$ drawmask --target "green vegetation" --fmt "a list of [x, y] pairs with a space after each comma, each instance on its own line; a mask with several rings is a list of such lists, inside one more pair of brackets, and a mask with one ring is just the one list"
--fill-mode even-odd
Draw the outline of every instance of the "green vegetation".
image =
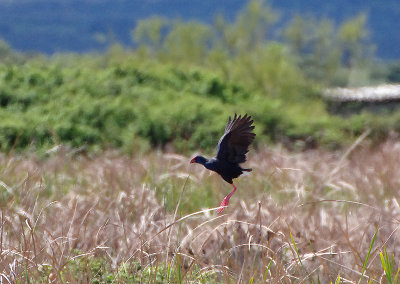
[[[0, 64], [0, 147], [3, 152], [14, 148], [23, 149], [31, 146], [37, 149], [48, 149], [60, 143], [75, 147], [88, 146], [91, 150], [109, 148], [121, 148], [127, 151], [145, 150], [150, 147], [172, 145], [180, 151], [214, 147], [229, 115], [247, 112], [254, 117], [260, 137], [257, 142], [280, 142], [284, 138], [290, 141], [310, 141], [306, 143], [336, 146], [344, 144], [363, 132], [367, 126], [385, 134], [392, 126], [396, 128], [398, 120], [394, 115], [378, 119], [373, 115], [362, 114], [345, 120], [328, 114], [314, 87], [306, 83], [299, 72], [282, 55], [276, 64], [289, 64], [289, 70], [282, 70], [284, 81], [266, 86], [271, 89], [269, 95], [258, 88], [248, 88], [246, 82], [230, 83], [217, 74], [198, 67], [182, 68], [165, 63], [155, 63], [128, 55], [123, 62], [109, 62], [99, 57], [65, 57], [27, 61], [20, 65]], [[268, 52], [281, 53], [279, 46], [271, 46]], [[387, 119], [393, 120], [393, 125], [387, 126]]]

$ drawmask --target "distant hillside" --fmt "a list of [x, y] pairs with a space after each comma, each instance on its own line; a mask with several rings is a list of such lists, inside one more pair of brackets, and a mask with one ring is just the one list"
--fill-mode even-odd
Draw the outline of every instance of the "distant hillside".
[[[246, 4], [247, 0], [226, 0], [222, 1], [210, 0], [77, 0], [22, 0], [16, 1], [0, 0], [0, 37], [8, 42], [13, 48], [23, 51], [36, 51], [50, 53], [62, 51], [75, 51], [80, 52], [104, 49], [108, 44], [110, 39], [129, 45], [131, 44], [130, 33], [138, 20], [154, 15], [161, 15], [169, 18], [194, 19], [206, 22], [212, 22], [216, 13], [223, 13], [227, 19], [231, 19]], [[328, 17], [338, 23], [361, 12], [368, 12], [368, 26], [371, 31], [371, 37], [377, 48], [377, 56], [386, 59], [400, 59], [400, 48], [392, 48], [400, 46], [400, 6], [397, 0], [375, 1], [358, 1], [334, 0], [329, 2], [316, 0], [302, 1], [291, 0], [281, 1], [274, 0], [271, 5], [282, 14], [282, 23], [296, 13], [311, 14], [320, 17]], [[101, 41], [105, 34], [108, 42]]]

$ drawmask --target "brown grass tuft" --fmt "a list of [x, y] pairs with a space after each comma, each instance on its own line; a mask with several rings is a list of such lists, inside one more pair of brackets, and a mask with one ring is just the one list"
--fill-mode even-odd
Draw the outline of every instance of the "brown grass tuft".
[[[381, 282], [386, 280], [379, 253], [386, 249], [390, 258], [394, 259], [394, 275], [400, 264], [400, 217], [399, 194], [400, 176], [397, 172], [400, 167], [400, 141], [388, 141], [372, 148], [361, 144], [348, 154], [316, 150], [293, 154], [281, 149], [261, 150], [250, 157], [252, 174], [238, 179], [238, 189], [224, 215], [216, 215], [214, 208], [230, 187], [203, 169], [188, 166], [189, 159], [180, 155], [160, 154], [129, 158], [107, 153], [99, 157], [74, 156], [63, 153], [41, 160], [34, 157], [0, 155], [0, 193], [1, 215], [0, 246], [0, 279], [12, 283], [29, 279], [36, 282], [88, 282], [93, 280], [123, 282], [147, 281], [161, 283], [180, 279], [187, 282], [230, 282], [269, 281], [273, 283], [308, 282], [312, 279], [322, 283], [335, 282], [339, 275], [342, 281], [364, 281]], [[190, 174], [179, 207], [176, 206], [189, 172]], [[376, 231], [376, 241], [372, 243]]]

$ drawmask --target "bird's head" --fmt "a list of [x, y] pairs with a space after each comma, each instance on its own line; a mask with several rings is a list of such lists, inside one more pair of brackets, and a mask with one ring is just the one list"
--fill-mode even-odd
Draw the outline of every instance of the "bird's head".
[[190, 162], [191, 163], [196, 163], [203, 164], [207, 162], [207, 159], [202, 156], [198, 155], [199, 156], [195, 156]]

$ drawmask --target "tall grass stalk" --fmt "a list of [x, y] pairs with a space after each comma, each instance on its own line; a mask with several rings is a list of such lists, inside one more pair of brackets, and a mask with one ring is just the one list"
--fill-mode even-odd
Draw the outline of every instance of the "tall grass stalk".
[[[4, 190], [0, 192], [1, 211], [0, 230], [0, 281], [13, 283], [24, 282], [72, 282], [77, 281], [129, 283], [146, 282], [155, 283], [199, 282], [203, 283], [244, 282], [298, 283], [363, 282], [378, 283], [384, 274], [384, 281], [399, 282], [398, 263], [400, 244], [398, 219], [400, 215], [398, 169], [400, 165], [400, 141], [390, 140], [385, 143], [371, 147], [363, 141], [342, 160], [343, 154], [318, 150], [296, 153], [290, 153], [283, 149], [260, 149], [249, 158], [252, 174], [238, 179], [238, 191], [224, 215], [214, 214], [216, 208], [208, 208], [206, 204], [214, 204], [216, 188], [223, 188], [227, 185], [218, 177], [201, 170], [191, 173], [188, 179], [187, 167], [188, 157], [155, 153], [144, 156], [128, 157], [109, 152], [96, 157], [74, 156], [61, 153], [42, 159], [32, 156], [0, 155], [0, 180], [12, 189], [12, 194]], [[176, 186], [181, 191], [179, 199], [172, 209], [162, 206], [163, 195], [158, 194]], [[204, 196], [193, 205], [188, 200], [207, 190], [211, 193]], [[340, 164], [328, 184], [325, 178]], [[378, 242], [382, 247], [374, 248]]]

